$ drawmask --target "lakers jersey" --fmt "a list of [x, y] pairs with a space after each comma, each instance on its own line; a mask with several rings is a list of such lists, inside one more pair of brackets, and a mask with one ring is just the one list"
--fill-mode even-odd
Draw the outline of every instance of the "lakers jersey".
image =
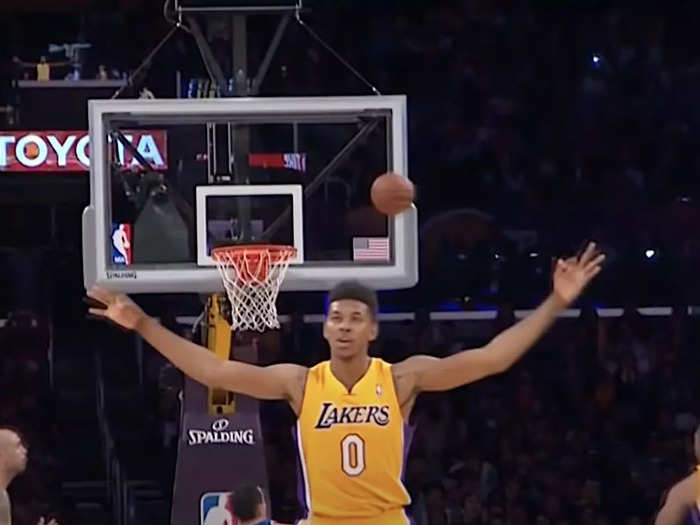
[[329, 361], [323, 362], [310, 369], [307, 376], [304, 396], [296, 428], [301, 466], [300, 487], [307, 516], [306, 524], [323, 525], [340, 523], [359, 524], [405, 525], [409, 523], [403, 508], [411, 502], [402, 480], [404, 463], [410, 443], [411, 429], [404, 423], [394, 385], [390, 364], [374, 357], [363, 377], [349, 390], [332, 374]]
[[50, 81], [50, 65], [47, 63], [36, 63], [37, 73], [37, 81]]

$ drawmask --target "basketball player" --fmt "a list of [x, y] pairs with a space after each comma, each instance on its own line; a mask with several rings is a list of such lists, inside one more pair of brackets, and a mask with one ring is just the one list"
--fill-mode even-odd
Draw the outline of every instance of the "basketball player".
[[[28, 450], [22, 439], [14, 430], [8, 429], [0, 428], [0, 525], [11, 525], [11, 505], [7, 489], [16, 476], [22, 473], [26, 468], [28, 456]], [[44, 518], [40, 517], [37, 525], [58, 525], [58, 523], [53, 519], [46, 523]]]
[[262, 489], [254, 485], [244, 485], [234, 490], [232, 494], [232, 503], [234, 515], [238, 521], [238, 525], [272, 525], [272, 522], [267, 519], [267, 507]]
[[16, 476], [25, 470], [27, 461], [27, 450], [18, 434], [16, 432], [6, 429], [0, 429], [0, 525], [11, 525], [11, 506], [7, 488]]
[[688, 476], [676, 484], [669, 491], [665, 503], [656, 518], [655, 525], [681, 525], [685, 524], [700, 525], [700, 425], [694, 433], [694, 452], [696, 459], [697, 465], [694, 471]]
[[261, 399], [286, 399], [297, 416], [296, 427], [308, 524], [315, 525], [343, 523], [355, 525], [405, 525], [409, 522], [403, 508], [411, 501], [401, 479], [410, 440], [409, 417], [417, 396], [421, 391], [446, 391], [504, 371], [516, 362], [546, 331], [565, 308], [572, 303], [600, 270], [604, 258], [591, 242], [580, 256], [557, 262], [553, 275], [553, 292], [531, 315], [503, 332], [482, 348], [460, 352], [443, 359], [418, 354], [394, 365], [368, 355], [369, 343], [378, 336], [377, 312], [378, 306], [375, 292], [354, 281], [340, 283], [330, 293], [329, 308], [323, 329], [324, 338], [329, 342], [331, 358], [309, 369], [294, 364], [281, 364], [264, 367], [233, 361], [223, 361], [213, 353], [169, 331], [147, 315], [127, 297], [98, 287], [90, 288], [87, 296], [103, 304], [89, 309], [91, 314], [106, 318], [126, 328], [135, 330], [149, 343], [186, 374], [206, 386], [240, 393]]

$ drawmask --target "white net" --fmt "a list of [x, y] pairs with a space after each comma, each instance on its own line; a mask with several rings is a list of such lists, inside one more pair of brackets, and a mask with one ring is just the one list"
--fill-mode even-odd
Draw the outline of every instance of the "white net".
[[280, 286], [296, 250], [287, 246], [251, 247], [241, 247], [214, 250], [212, 254], [223, 280], [232, 309], [232, 329], [244, 331], [263, 331], [280, 327], [276, 307], [276, 301]]

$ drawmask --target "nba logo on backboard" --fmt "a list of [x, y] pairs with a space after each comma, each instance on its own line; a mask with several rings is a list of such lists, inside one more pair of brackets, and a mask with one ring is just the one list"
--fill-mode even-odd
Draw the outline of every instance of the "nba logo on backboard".
[[237, 525], [237, 521], [232, 514], [230, 493], [226, 492], [212, 492], [203, 494], [200, 504], [200, 525]]
[[130, 265], [132, 262], [132, 233], [130, 224], [119, 223], [112, 225], [112, 262], [116, 265]]

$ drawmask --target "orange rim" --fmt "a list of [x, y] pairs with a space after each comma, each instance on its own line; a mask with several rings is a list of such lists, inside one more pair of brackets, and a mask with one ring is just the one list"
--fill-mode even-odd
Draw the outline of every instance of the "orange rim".
[[283, 262], [288, 260], [295, 256], [297, 251], [295, 247], [286, 245], [258, 244], [253, 245], [237, 245], [220, 247], [212, 249], [211, 253], [213, 260], [224, 262], [229, 257], [235, 261], [239, 260], [245, 257], [249, 257], [253, 259], [260, 257], [266, 253], [270, 255], [270, 262], [274, 263]]

